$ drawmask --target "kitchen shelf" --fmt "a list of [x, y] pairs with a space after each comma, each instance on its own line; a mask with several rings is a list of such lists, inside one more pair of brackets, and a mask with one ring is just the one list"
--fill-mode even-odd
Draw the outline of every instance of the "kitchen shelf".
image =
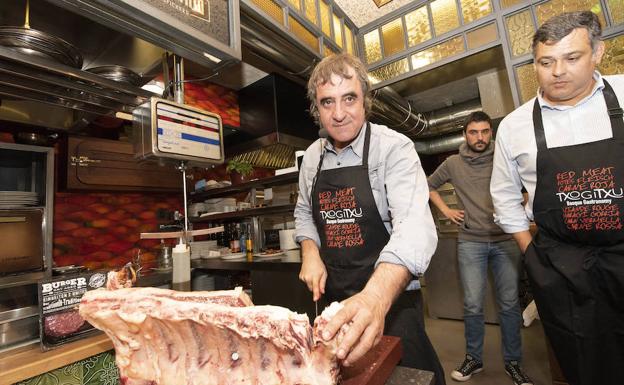
[[264, 188], [298, 182], [298, 172], [293, 172], [291, 173], [255, 180], [235, 185], [212, 189], [200, 192], [194, 192], [189, 195], [189, 200], [195, 202], [211, 198], [221, 197], [235, 193], [246, 192], [253, 188]]
[[[233, 221], [243, 219], [250, 219], [252, 231], [251, 231], [254, 247], [254, 252], [258, 252], [264, 241], [261, 235], [262, 230], [261, 228], [260, 217], [276, 215], [292, 216], [296, 205], [292, 203], [288, 204], [278, 205], [247, 209], [237, 211], [211, 214], [203, 217], [189, 217], [190, 223], [201, 223], [225, 221]], [[256, 204], [255, 197], [256, 190], [294, 183], [298, 181], [298, 172], [290, 173], [251, 181], [231, 186], [211, 189], [206, 191], [191, 193], [187, 199], [191, 202], [201, 202], [207, 199], [234, 195], [239, 193], [250, 192], [252, 196], [251, 204]]]
[[189, 217], [190, 222], [195, 223], [207, 222], [233, 219], [237, 219], [261, 216], [289, 213], [292, 215], [296, 204], [286, 204], [288, 205], [270, 206], [223, 213], [209, 215], [204, 217]]
[[117, 82], [95, 74], [34, 56], [15, 51], [5, 47], [0, 47], [0, 94], [5, 96], [41, 102], [101, 115], [110, 115], [117, 111], [131, 113], [135, 107], [143, 103], [156, 94], [122, 82]]
[[44, 271], [38, 271], [36, 272], [31, 272], [0, 277], [0, 289], [35, 284], [42, 280], [46, 279], [51, 276]]

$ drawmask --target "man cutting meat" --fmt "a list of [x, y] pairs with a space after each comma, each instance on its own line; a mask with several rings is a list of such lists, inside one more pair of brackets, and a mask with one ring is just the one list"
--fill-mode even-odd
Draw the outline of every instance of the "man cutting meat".
[[435, 372], [436, 384], [444, 384], [444, 374], [436, 354], [424, 330], [422, 299], [417, 278], [424, 272], [436, 247], [437, 240], [436, 231], [427, 201], [429, 193], [426, 178], [413, 144], [407, 137], [383, 126], [365, 121], [371, 106], [366, 68], [358, 59], [347, 53], [326, 58], [316, 66], [308, 83], [308, 94], [311, 104], [311, 112], [328, 134], [328, 139], [319, 139], [306, 150], [300, 173], [298, 202], [295, 210], [297, 242], [301, 243], [302, 259], [300, 279], [306, 283], [316, 302], [323, 295], [327, 301], [343, 301], [344, 307], [330, 322], [323, 337], [329, 339], [345, 324], [351, 325], [338, 350], [338, 356], [347, 366], [352, 364], [378, 342], [383, 333], [401, 337], [403, 349], [402, 365]]
[[[533, 51], [539, 87], [537, 97], [520, 107], [504, 119], [499, 126], [490, 188], [498, 223], [506, 232], [512, 233], [525, 255], [525, 263], [542, 323], [567, 381], [572, 385], [622, 385], [621, 366], [624, 361], [624, 233], [624, 124], [621, 106], [624, 99], [624, 75], [602, 77], [595, 69], [600, 62], [605, 49], [601, 37], [601, 27], [597, 16], [590, 11], [561, 14], [545, 22], [533, 37]], [[539, 230], [533, 240], [529, 231], [529, 219], [534, 219]], [[526, 208], [522, 206], [521, 186], [526, 188], [530, 198]]]

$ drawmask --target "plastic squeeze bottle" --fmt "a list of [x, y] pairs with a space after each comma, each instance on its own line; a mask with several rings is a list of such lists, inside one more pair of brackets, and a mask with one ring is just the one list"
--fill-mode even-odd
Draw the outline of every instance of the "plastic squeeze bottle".
[[173, 266], [172, 287], [175, 290], [190, 291], [191, 285], [190, 249], [183, 241], [181, 237], [179, 243], [173, 248], [172, 255]]

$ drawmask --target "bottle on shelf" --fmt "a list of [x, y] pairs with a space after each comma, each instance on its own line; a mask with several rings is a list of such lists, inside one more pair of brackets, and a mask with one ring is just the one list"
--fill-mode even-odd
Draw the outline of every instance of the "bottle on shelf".
[[236, 253], [240, 252], [240, 241], [239, 232], [240, 228], [237, 228], [237, 226], [233, 224], [231, 224], [230, 241], [230, 248], [232, 253]]
[[228, 236], [229, 232], [229, 228], [228, 226], [223, 224], [223, 223], [218, 224], [224, 227], [224, 231], [221, 232], [217, 234], [217, 242], [218, 246], [223, 247], [229, 247], [229, 240]]
[[248, 252], [247, 251], [247, 245], [246, 241], [248, 236], [247, 234], [246, 227], [247, 226], [238, 224], [237, 226], [239, 227], [240, 231], [239, 230], [240, 235], [239, 239], [240, 251], [244, 253]]
[[246, 226], [247, 229], [246, 234], [247, 234], [246, 241], [246, 250], [249, 252], [253, 253], [253, 237], [251, 233], [251, 226], [252, 225], [248, 224]]

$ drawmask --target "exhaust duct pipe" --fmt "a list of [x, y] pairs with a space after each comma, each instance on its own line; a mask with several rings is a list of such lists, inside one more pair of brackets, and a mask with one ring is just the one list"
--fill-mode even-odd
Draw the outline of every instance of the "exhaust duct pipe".
[[445, 137], [437, 138], [426, 141], [415, 141], [414, 144], [416, 150], [419, 155], [432, 155], [457, 150], [464, 141], [463, 133], [453, 134], [455, 135]]
[[377, 123], [383, 124], [402, 133], [411, 138], [414, 138], [428, 128], [429, 124], [422, 114], [417, 114], [412, 111], [411, 104], [404, 99], [397, 93], [393, 90], [389, 88], [383, 88], [372, 91], [373, 101], [372, 110], [370, 116], [371, 120]]
[[464, 121], [468, 116], [474, 112], [482, 110], [480, 99], [474, 99], [469, 101], [433, 111], [425, 114], [427, 123], [427, 130], [420, 135], [421, 138], [445, 135], [462, 130]]

